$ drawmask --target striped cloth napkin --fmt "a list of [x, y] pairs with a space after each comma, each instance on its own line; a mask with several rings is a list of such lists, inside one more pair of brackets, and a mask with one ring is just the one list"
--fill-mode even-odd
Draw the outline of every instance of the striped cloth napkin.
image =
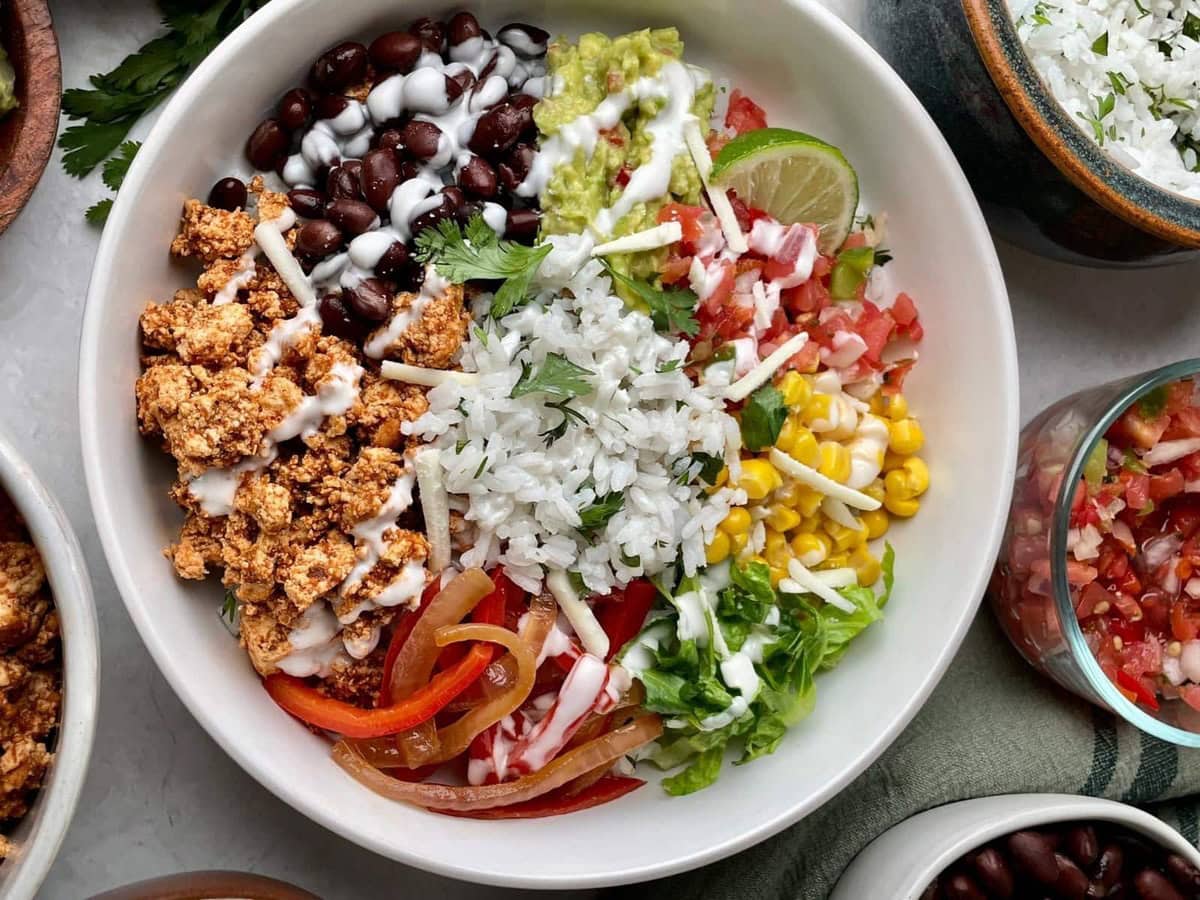
[[1153, 739], [1042, 678], [1017, 655], [985, 607], [948, 672], [922, 711], [881, 758], [837, 797], [798, 824], [739, 855], [695, 871], [659, 881], [610, 890], [603, 895], [608, 900], [670, 897], [674, 900], [824, 900], [853, 857], [883, 831], [914, 814], [951, 801], [1014, 792], [1084, 793], [1144, 806], [1197, 844], [1200, 826], [1200, 786], [1200, 750], [1187, 750]]

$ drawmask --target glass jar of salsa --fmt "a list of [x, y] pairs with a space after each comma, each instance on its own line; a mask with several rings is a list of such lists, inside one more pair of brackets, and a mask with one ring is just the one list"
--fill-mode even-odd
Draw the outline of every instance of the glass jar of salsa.
[[1030, 663], [1071, 691], [1118, 714], [1146, 732], [1181, 745], [1200, 748], [1200, 358], [1083, 391], [1052, 404], [1022, 430], [1011, 512], [990, 592], [993, 609], [1009, 638]]

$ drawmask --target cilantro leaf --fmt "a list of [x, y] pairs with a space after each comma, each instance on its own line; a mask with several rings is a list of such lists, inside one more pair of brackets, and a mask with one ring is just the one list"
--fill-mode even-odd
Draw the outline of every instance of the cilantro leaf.
[[558, 425], [539, 434], [545, 441], [547, 447], [551, 446], [554, 442], [564, 436], [569, 426], [574, 423], [586, 424], [587, 420], [582, 414], [569, 406], [570, 399], [565, 399], [556, 403], [547, 402], [543, 405], [547, 408], [557, 410], [562, 414], [562, 418]]
[[419, 261], [433, 264], [438, 273], [452, 281], [460, 283], [472, 280], [498, 280], [504, 282], [495, 293], [490, 310], [491, 318], [501, 318], [527, 301], [531, 282], [541, 263], [552, 249], [550, 245], [531, 247], [509, 241], [501, 241], [478, 214], [468, 224], [465, 232], [456, 222], [444, 220], [435, 228], [426, 229], [416, 236], [416, 257]]
[[1109, 35], [1108, 31], [1105, 31], [1092, 43], [1090, 49], [1095, 53], [1101, 56], [1107, 56], [1108, 51]]
[[85, 219], [90, 225], [101, 226], [105, 224], [110, 213], [114, 200], [113, 198], [105, 198], [94, 204], [85, 211]]
[[126, 141], [120, 145], [116, 153], [104, 163], [102, 171], [102, 180], [105, 185], [115, 192], [119, 190], [135, 156], [142, 144], [136, 141]]
[[1196, 41], [1200, 41], [1200, 17], [1194, 13], [1188, 12], [1185, 17], [1182, 29], [1182, 34]]
[[594, 373], [569, 361], [566, 357], [556, 353], [548, 353], [540, 368], [536, 369], [529, 363], [522, 363], [522, 373], [509, 395], [512, 400], [531, 393], [540, 392], [562, 398], [569, 399], [590, 393], [593, 387], [584, 377]]
[[603, 263], [611, 278], [629, 291], [646, 306], [656, 329], [661, 332], [683, 334], [690, 337], [698, 333], [699, 325], [693, 314], [700, 299], [689, 289], [670, 288], [660, 290], [649, 284], [635, 280], [615, 270], [606, 259]]
[[756, 452], [773, 445], [777, 439], [787, 417], [788, 410], [781, 392], [769, 383], [751, 394], [742, 409], [741, 426], [743, 441], [747, 449]]
[[593, 503], [579, 511], [581, 522], [578, 530], [584, 533], [589, 533], [597, 531], [604, 527], [613, 516], [623, 508], [625, 500], [624, 493], [617, 491], [613, 491], [596, 499]]

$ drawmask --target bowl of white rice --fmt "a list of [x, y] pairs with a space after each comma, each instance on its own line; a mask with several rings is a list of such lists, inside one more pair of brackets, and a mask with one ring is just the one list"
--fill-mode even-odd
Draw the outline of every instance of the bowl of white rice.
[[870, 36], [926, 106], [950, 142], [982, 202], [995, 234], [1039, 254], [1085, 265], [1141, 266], [1179, 263], [1200, 257], [1200, 0], [920, 0], [916, 4], [885, 0], [871, 6]]

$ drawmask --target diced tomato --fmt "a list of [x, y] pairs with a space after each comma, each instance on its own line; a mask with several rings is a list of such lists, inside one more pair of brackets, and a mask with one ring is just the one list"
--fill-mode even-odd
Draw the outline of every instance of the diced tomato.
[[[728, 305], [726, 302], [733, 293], [735, 281], [735, 274], [734, 267], [729, 262], [723, 262], [719, 264], [721, 268], [721, 278], [704, 301], [704, 306], [710, 311], [715, 313]], [[754, 311], [750, 309], [751, 319]]]
[[916, 359], [909, 359], [890, 368], [884, 374], [884, 382], [881, 389], [883, 394], [887, 396], [892, 396], [902, 392], [904, 381], [916, 362]]
[[1117, 671], [1117, 685], [1132, 693], [1136, 702], [1141, 702], [1152, 710], [1159, 710], [1159, 705], [1155, 693], [1145, 685], [1141, 679], [1133, 676], [1123, 669]]
[[867, 246], [867, 238], [864, 232], [859, 231], [852, 233], [845, 238], [840, 250], [855, 249]]
[[626, 164], [621, 167], [617, 172], [614, 179], [615, 185], [623, 188], [627, 186], [630, 180], [632, 173], [632, 168]]
[[1176, 412], [1173, 416], [1170, 424], [1164, 435], [1164, 439], [1173, 440], [1200, 437], [1200, 408], [1188, 407]]
[[1145, 627], [1141, 619], [1137, 621], [1130, 621], [1120, 616], [1113, 616], [1107, 620], [1108, 630], [1112, 635], [1120, 637], [1125, 644], [1143, 640], [1145, 636]]
[[869, 301], [863, 301], [861, 313], [857, 321], [855, 330], [868, 346], [864, 354], [867, 360], [876, 365], [881, 364], [881, 353], [891, 338], [895, 328], [895, 321], [888, 311], [882, 310]]
[[700, 220], [708, 211], [702, 207], [692, 206], [673, 202], [666, 204], [659, 212], [657, 218], [658, 223], [675, 222], [680, 223], [682, 234], [682, 243], [686, 252], [693, 255], [697, 245], [703, 236], [704, 230]]
[[830, 305], [831, 299], [828, 287], [822, 278], [812, 277], [801, 285], [781, 291], [781, 304], [786, 310], [794, 315], [810, 313], [818, 313]]
[[1125, 498], [1128, 508], [1136, 513], [1146, 508], [1150, 501], [1150, 478], [1147, 474], [1133, 472], [1127, 469], [1122, 469], [1117, 478], [1125, 485]]
[[1076, 607], [1076, 614], [1081, 621], [1093, 615], [1097, 605], [1102, 602], [1107, 602], [1111, 608], [1115, 599], [1112, 594], [1097, 582], [1092, 582], [1085, 586], [1081, 592]]
[[897, 296], [890, 310], [892, 317], [899, 325], [907, 326], [916, 322], [918, 314], [915, 303], [907, 293], [901, 291]]
[[1150, 476], [1149, 493], [1151, 501], [1158, 503], [1182, 493], [1184, 489], [1184, 477], [1178, 468], [1174, 468], [1164, 474]]
[[723, 132], [714, 129], [709, 132], [705, 142], [711, 156], [715, 159], [723, 148], [732, 138]]
[[1109, 434], [1119, 445], [1129, 443], [1142, 449], [1150, 449], [1162, 438], [1170, 422], [1169, 416], [1162, 415], [1153, 419], [1144, 418], [1136, 405], [1124, 413], [1118, 421], [1109, 430]]
[[1169, 416], [1174, 416], [1184, 412], [1192, 410], [1193, 383], [1189, 380], [1174, 382], [1166, 386], [1166, 399], [1164, 407], [1164, 413]]
[[1182, 700], [1189, 706], [1196, 710], [1200, 710], [1200, 685], [1186, 684], [1178, 688]]
[[767, 127], [767, 120], [765, 111], [739, 90], [735, 88], [731, 93], [724, 123], [726, 128], [732, 130], [738, 135]]
[[1172, 606], [1170, 618], [1172, 635], [1176, 640], [1183, 641], [1193, 640], [1200, 636], [1200, 617], [1190, 612], [1185, 601], [1179, 601]]
[[660, 270], [660, 275], [664, 284], [672, 285], [685, 281], [688, 277], [691, 267], [693, 256], [678, 256], [673, 246], [669, 252], [666, 260]]
[[785, 278], [792, 275], [795, 271], [797, 261], [801, 253], [813, 238], [809, 226], [794, 224], [789, 227], [779, 248], [767, 261], [762, 277], [768, 281]]

